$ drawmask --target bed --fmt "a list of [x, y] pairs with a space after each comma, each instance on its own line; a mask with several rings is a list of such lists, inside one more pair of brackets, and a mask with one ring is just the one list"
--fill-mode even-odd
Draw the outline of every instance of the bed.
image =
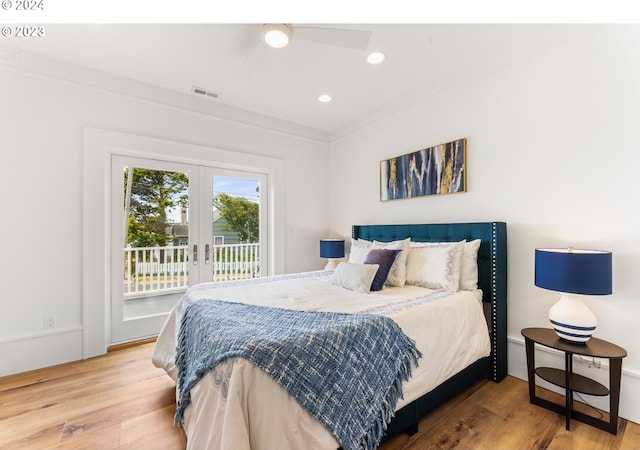
[[[419, 418], [479, 380], [488, 377], [497, 383], [507, 375], [506, 333], [506, 295], [507, 273], [506, 225], [503, 221], [447, 224], [355, 225], [352, 229], [352, 242], [376, 243], [378, 249], [409, 240], [411, 245], [432, 252], [431, 247], [444, 243], [477, 242], [477, 287], [453, 292], [414, 285], [386, 286], [379, 291], [363, 293], [345, 287], [335, 280], [340, 268], [360, 269], [357, 264], [346, 264], [336, 270], [284, 275], [245, 282], [207, 283], [192, 287], [170, 314], [154, 348], [153, 363], [167, 372], [177, 383], [178, 410], [175, 418], [185, 429], [188, 448], [268, 449], [273, 448], [314, 448], [323, 449], [375, 447], [383, 434], [382, 440], [400, 432], [416, 433]], [[264, 369], [244, 358], [230, 357], [207, 369], [190, 388], [187, 403], [180, 388], [182, 378], [177, 366], [176, 344], [182, 341], [182, 328], [196, 307], [212, 306], [221, 311], [221, 307], [276, 308], [258, 310], [278, 313], [280, 308], [360, 317], [383, 316], [386, 322], [392, 322], [416, 345], [420, 358], [413, 358], [410, 378], [402, 383], [400, 396], [394, 399], [391, 421], [365, 444], [352, 442], [337, 430], [328, 430], [322, 416], [302, 406], [303, 402]], [[443, 317], [451, 317], [452, 323], [445, 324]]]

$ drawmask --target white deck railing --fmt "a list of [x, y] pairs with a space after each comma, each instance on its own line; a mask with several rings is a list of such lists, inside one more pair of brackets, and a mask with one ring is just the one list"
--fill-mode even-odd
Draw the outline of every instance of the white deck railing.
[[[164, 247], [124, 248], [124, 298], [130, 298], [186, 290], [189, 284], [188, 268], [189, 254], [188, 246], [168, 246]], [[211, 279], [206, 281], [222, 281], [258, 277], [260, 272], [260, 247], [259, 243], [212, 246], [208, 260], [202, 255], [198, 255], [198, 264], [211, 265]]]

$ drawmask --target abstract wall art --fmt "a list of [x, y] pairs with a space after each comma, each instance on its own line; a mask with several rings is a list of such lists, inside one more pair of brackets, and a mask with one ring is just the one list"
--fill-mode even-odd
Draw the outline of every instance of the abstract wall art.
[[380, 197], [381, 201], [410, 198], [431, 195], [462, 192], [466, 192], [466, 137], [456, 140], [385, 160], [380, 162]]

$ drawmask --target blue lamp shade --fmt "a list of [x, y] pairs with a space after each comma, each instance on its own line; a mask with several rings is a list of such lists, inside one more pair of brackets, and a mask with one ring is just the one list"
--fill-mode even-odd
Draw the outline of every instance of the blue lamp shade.
[[564, 249], [535, 249], [535, 285], [542, 288], [561, 292], [588, 295], [608, 295], [612, 293], [612, 252], [586, 250]]
[[561, 339], [574, 343], [584, 343], [588, 341], [596, 328], [597, 322], [595, 316], [582, 301], [581, 295], [608, 295], [612, 293], [612, 256], [611, 252], [593, 250], [578, 250], [571, 248], [567, 249], [535, 249], [535, 285], [545, 289], [561, 292], [560, 300], [549, 310], [549, 318], [556, 332]]
[[320, 258], [343, 258], [345, 254], [345, 243], [344, 239], [321, 239], [320, 242]]

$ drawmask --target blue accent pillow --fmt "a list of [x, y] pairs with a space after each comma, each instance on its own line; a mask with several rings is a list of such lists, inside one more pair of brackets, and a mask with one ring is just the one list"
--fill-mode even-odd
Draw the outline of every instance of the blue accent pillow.
[[372, 249], [367, 254], [364, 263], [367, 264], [378, 264], [379, 266], [371, 285], [371, 291], [378, 291], [382, 289], [387, 279], [390, 269], [398, 254], [402, 250], [396, 249]]

